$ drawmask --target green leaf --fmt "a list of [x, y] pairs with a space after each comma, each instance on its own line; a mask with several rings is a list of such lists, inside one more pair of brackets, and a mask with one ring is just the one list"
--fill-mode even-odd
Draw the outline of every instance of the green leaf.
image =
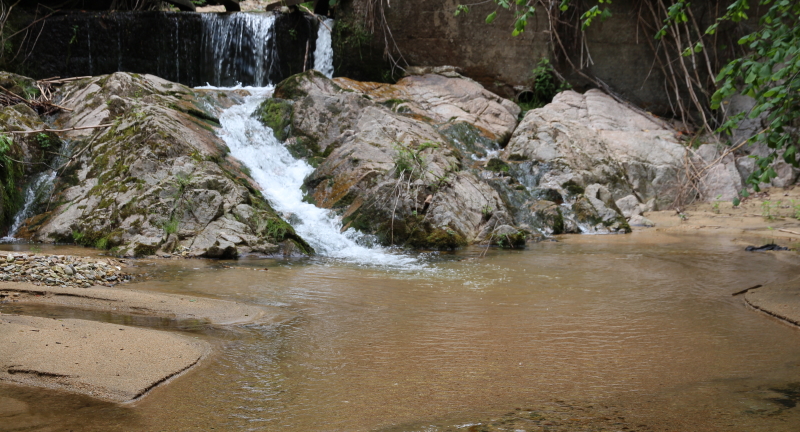
[[735, 207], [739, 206], [741, 202], [739, 198], [738, 197], [733, 199], [733, 206]]
[[490, 24], [495, 20], [497, 16], [497, 12], [495, 11], [492, 12], [492, 13], [487, 16], [485, 22], [487, 23], [485, 24]]

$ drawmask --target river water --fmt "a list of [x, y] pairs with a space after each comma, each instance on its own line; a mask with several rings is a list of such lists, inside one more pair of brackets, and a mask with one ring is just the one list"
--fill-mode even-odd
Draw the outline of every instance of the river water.
[[[800, 414], [800, 331], [745, 307], [742, 299], [730, 293], [752, 286], [797, 276], [800, 262], [795, 253], [746, 253], [739, 242], [726, 237], [680, 236], [653, 232], [619, 236], [571, 236], [531, 245], [524, 251], [470, 250], [418, 258], [427, 265], [413, 270], [367, 268], [346, 262], [322, 259], [213, 261], [196, 260], [162, 261], [139, 268], [153, 279], [131, 285], [137, 289], [197, 295], [278, 306], [294, 317], [279, 325], [217, 330], [152, 321], [125, 321], [134, 325], [159, 326], [211, 341], [217, 352], [186, 374], [135, 403], [116, 405], [61, 392], [0, 384], [0, 430], [77, 430], [100, 431], [162, 430], [347, 431], [394, 430], [454, 430], [518, 408], [533, 409], [555, 403], [581, 419], [596, 419], [608, 430], [721, 431], [798, 431]], [[63, 317], [64, 311], [41, 310], [33, 313]], [[86, 314], [88, 318], [123, 321], [120, 317]], [[546, 430], [532, 424], [524, 430]]]

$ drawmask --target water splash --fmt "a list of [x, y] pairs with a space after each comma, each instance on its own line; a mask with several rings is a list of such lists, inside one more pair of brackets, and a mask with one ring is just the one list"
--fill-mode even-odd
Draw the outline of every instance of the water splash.
[[205, 63], [213, 65], [210, 82], [219, 86], [233, 85], [237, 82], [251, 83], [258, 87], [268, 85], [270, 72], [275, 63], [274, 34], [273, 29], [276, 18], [273, 14], [250, 13], [215, 14], [204, 13], [202, 17], [203, 33], [202, 40], [206, 55]]
[[328, 78], [332, 78], [334, 71], [333, 60], [332, 39], [331, 34], [335, 21], [328, 18], [323, 18], [319, 25], [315, 50], [314, 55], [314, 69], [320, 72]]
[[294, 227], [295, 231], [311, 245], [319, 255], [361, 265], [373, 265], [389, 267], [414, 268], [418, 261], [412, 257], [390, 253], [387, 249], [375, 246], [367, 246], [371, 241], [370, 237], [351, 229], [341, 233], [342, 225], [339, 219], [329, 211], [303, 201], [302, 185], [305, 179], [314, 169], [303, 160], [295, 159], [281, 142], [276, 139], [272, 131], [252, 115], [260, 103], [272, 94], [272, 88], [249, 88], [251, 95], [242, 104], [226, 109], [219, 118], [222, 128], [220, 135], [230, 149], [232, 155], [241, 161], [250, 170], [251, 176], [259, 185], [265, 198]]

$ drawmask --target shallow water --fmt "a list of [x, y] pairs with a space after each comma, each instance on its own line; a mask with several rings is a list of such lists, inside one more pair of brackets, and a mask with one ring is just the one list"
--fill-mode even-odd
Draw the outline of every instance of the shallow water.
[[297, 317], [279, 326], [246, 326], [230, 332], [176, 328], [214, 342], [218, 352], [195, 369], [133, 404], [116, 405], [58, 392], [0, 384], [0, 430], [154, 430], [242, 430], [275, 431], [440, 430], [455, 425], [473, 424], [518, 407], [537, 407], [556, 401], [607, 422], [609, 431], [630, 426], [632, 430], [797, 431], [800, 420], [796, 383], [800, 383], [800, 331], [745, 307], [742, 298], [729, 295], [746, 287], [796, 277], [800, 263], [796, 253], [748, 253], [730, 238], [645, 234], [622, 236], [576, 236], [530, 245], [525, 251], [470, 250], [423, 259], [428, 266], [410, 271], [369, 269], [323, 260], [243, 260], [235, 263], [197, 260], [167, 261], [139, 268], [153, 279], [132, 285], [140, 289], [211, 296], [283, 307]]

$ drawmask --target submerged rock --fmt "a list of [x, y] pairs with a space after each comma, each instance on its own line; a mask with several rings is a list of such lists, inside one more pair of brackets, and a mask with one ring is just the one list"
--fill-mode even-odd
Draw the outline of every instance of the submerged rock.
[[[103, 248], [112, 248], [120, 255], [144, 255], [177, 253], [186, 256], [227, 258], [249, 253], [268, 254], [280, 253], [280, 243], [293, 243], [292, 249], [309, 252], [310, 248], [270, 207], [236, 160], [229, 157], [227, 146], [213, 133], [219, 122], [216, 117], [223, 108], [237, 102], [238, 94], [212, 91], [198, 91], [148, 75], [116, 73], [111, 75], [82, 80], [65, 86], [60, 92], [70, 97], [62, 104], [72, 111], [60, 117], [61, 127], [68, 128], [109, 125], [103, 128], [74, 130], [67, 133], [75, 142], [75, 154], [61, 171], [50, 211], [29, 220], [27, 229], [33, 239], [40, 241], [73, 242]], [[274, 225], [286, 228], [275, 230]]]

